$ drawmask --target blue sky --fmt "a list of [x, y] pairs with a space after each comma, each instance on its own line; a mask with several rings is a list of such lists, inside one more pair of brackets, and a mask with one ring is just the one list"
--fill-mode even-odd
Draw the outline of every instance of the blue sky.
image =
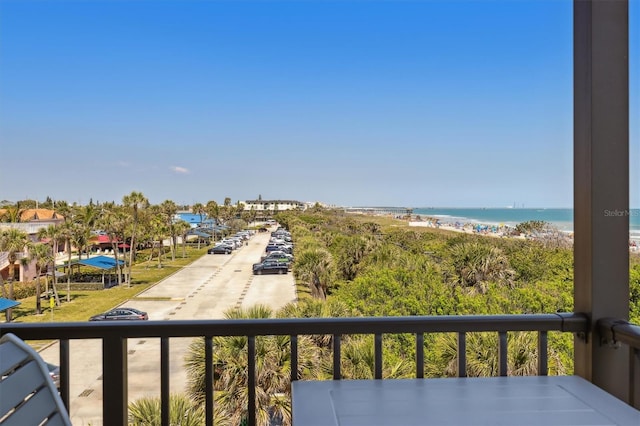
[[[455, 206], [503, 207], [514, 204], [534, 207], [572, 207], [572, 3], [568, 0], [538, 1], [196, 1], [58, 1], [0, 0], [0, 200], [59, 198], [70, 202], [117, 201], [132, 191], [142, 191], [154, 204], [170, 199], [180, 204], [257, 198], [317, 201], [340, 205]], [[631, 156], [637, 161], [639, 152], [639, 2], [631, 2]], [[640, 206], [638, 164], [631, 163], [631, 205]]]

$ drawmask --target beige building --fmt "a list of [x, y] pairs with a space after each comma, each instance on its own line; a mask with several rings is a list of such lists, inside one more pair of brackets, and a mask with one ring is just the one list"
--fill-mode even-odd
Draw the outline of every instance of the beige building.
[[[63, 217], [57, 214], [54, 210], [44, 209], [26, 209], [20, 212], [20, 217], [18, 222], [0, 222], [0, 230], [12, 228], [19, 229], [30, 235], [32, 241], [37, 241], [37, 233], [42, 229], [46, 228], [50, 225], [56, 225], [64, 221]], [[21, 281], [33, 279], [35, 275], [35, 266], [33, 262], [26, 264], [19, 262], [15, 265]], [[8, 253], [4, 252], [0, 252], [0, 272], [6, 280], [9, 268]], [[8, 209], [0, 209], [0, 217], [4, 216], [8, 213]], [[27, 256], [24, 252], [22, 256]]]

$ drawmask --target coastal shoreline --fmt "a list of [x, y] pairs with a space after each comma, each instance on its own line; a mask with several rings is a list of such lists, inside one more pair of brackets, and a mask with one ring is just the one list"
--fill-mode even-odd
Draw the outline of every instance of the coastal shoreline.
[[[468, 234], [486, 236], [496, 238], [506, 238], [526, 240], [536, 240], [543, 239], [545, 236], [518, 234], [514, 234], [515, 227], [508, 225], [482, 224], [474, 222], [442, 222], [438, 219], [415, 220], [415, 218], [411, 218], [408, 222], [409, 227], [423, 227]], [[557, 240], [563, 240], [564, 244], [568, 246], [573, 246], [573, 232], [560, 230], [557, 230], [554, 236]], [[630, 232], [629, 237], [629, 251], [633, 253], [640, 253], [640, 238], [638, 238]]]
[[471, 223], [467, 223], [460, 225], [454, 223], [426, 220], [428, 221], [409, 221], [407, 225], [415, 227], [424, 227], [468, 234], [481, 235], [499, 238], [504, 238], [527, 239], [524, 235], [512, 235], [513, 228], [505, 225], [500, 226]]

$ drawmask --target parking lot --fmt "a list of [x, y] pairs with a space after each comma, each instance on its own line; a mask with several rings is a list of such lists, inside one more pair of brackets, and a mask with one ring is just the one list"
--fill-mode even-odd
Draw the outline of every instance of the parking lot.
[[[150, 320], [221, 319], [227, 309], [263, 304], [276, 309], [296, 300], [294, 279], [291, 273], [283, 275], [252, 275], [252, 265], [260, 260], [270, 236], [270, 233], [256, 233], [245, 246], [233, 251], [231, 255], [219, 254], [206, 255], [124, 304], [147, 312]], [[102, 425], [102, 394], [101, 347], [99, 341], [71, 341], [70, 413], [73, 425]], [[142, 397], [159, 395], [159, 373], [160, 345], [157, 339], [137, 339], [128, 341], [129, 353], [128, 361], [129, 371], [129, 401]], [[186, 381], [186, 374], [183, 367], [183, 360], [191, 339], [177, 339], [171, 339], [171, 392], [183, 392]], [[59, 364], [59, 346], [54, 344], [41, 352], [42, 357], [48, 362]]]

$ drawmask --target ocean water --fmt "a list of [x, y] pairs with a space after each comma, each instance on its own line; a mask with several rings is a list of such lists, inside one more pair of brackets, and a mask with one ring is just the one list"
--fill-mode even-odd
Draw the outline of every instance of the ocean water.
[[[468, 222], [492, 225], [499, 224], [514, 226], [520, 223], [533, 220], [548, 222], [563, 231], [569, 232], [573, 231], [573, 209], [567, 208], [415, 208], [412, 213], [424, 218], [429, 217], [438, 218], [442, 222]], [[628, 212], [619, 213], [628, 216], [630, 223], [630, 234], [632, 238], [640, 239], [640, 209], [632, 209]]]

